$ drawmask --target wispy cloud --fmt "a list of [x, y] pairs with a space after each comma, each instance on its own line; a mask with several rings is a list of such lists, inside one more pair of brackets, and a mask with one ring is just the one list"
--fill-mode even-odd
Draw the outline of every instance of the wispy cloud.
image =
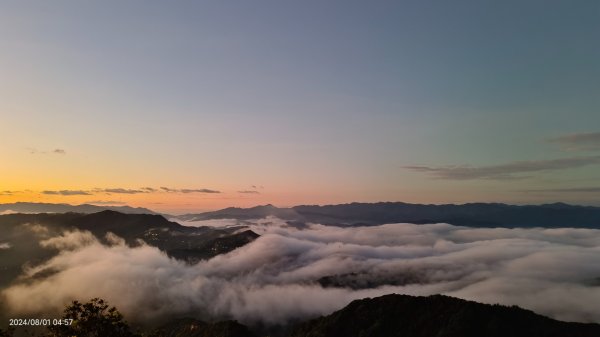
[[[203, 188], [199, 189], [191, 189], [187, 188], [181, 189], [176, 189], [165, 187], [156, 188], [148, 187], [144, 187], [136, 189], [118, 187], [116, 188], [95, 188], [91, 190], [46, 190], [39, 192], [46, 195], [61, 195], [63, 196], [80, 195], [109, 194], [129, 194], [156, 193], [162, 192], [187, 194], [192, 193], [203, 193], [212, 194], [221, 193], [221, 191]], [[0, 195], [12, 195], [16, 191], [0, 191]]]
[[64, 196], [81, 195], [91, 195], [92, 193], [82, 190], [46, 190], [41, 192], [42, 194], [51, 195], [60, 195]]
[[547, 141], [558, 144], [565, 149], [570, 150], [600, 150], [600, 132], [586, 132], [582, 133], [574, 133], [565, 135], [558, 137], [551, 138]]
[[38, 154], [42, 154], [46, 153], [44, 151], [40, 151], [34, 148], [27, 148], [27, 151], [31, 154], [33, 155]]
[[147, 193], [149, 192], [139, 189], [135, 189], [117, 188], [107, 188], [102, 190], [102, 191], [107, 193], [122, 194], [132, 194]]
[[238, 193], [245, 194], [260, 194], [260, 192], [255, 190], [241, 190], [239, 191], [238, 192]]
[[526, 178], [522, 174], [527, 173], [562, 170], [598, 164], [600, 163], [600, 156], [587, 156], [585, 157], [574, 157], [548, 160], [518, 161], [505, 164], [475, 167], [471, 166], [404, 166], [403, 168], [410, 170], [427, 174], [437, 179], [458, 180], [468, 180], [481, 179], [500, 180]]
[[193, 193], [221, 193], [220, 191], [216, 190], [208, 189], [204, 188], [200, 189], [176, 189], [165, 187], [160, 187], [160, 189], [166, 192], [173, 193], [186, 193], [184, 194]]
[[525, 192], [541, 192], [562, 193], [600, 193], [600, 187], [574, 187], [570, 188], [565, 188], [543, 189], [537, 189], [525, 190]]
[[66, 153], [65, 149], [57, 148], [51, 151], [39, 150], [35, 148], [27, 148], [27, 151], [31, 154], [35, 155], [36, 154], [52, 154], [65, 155]]
[[206, 189], [202, 188], [204, 189], [184, 189], [178, 190], [182, 193], [221, 193], [221, 192], [217, 190]]
[[160, 187], [160, 189], [166, 192], [177, 192], [177, 190], [165, 187]]
[[102, 205], [125, 205], [126, 203], [121, 201], [103, 200], [94, 200], [96, 201], [91, 201], [85, 202], [89, 204]]

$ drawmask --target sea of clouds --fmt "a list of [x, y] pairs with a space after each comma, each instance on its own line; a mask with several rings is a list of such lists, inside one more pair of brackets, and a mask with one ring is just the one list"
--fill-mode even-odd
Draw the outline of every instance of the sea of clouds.
[[[392, 293], [426, 295], [439, 293], [480, 302], [520, 306], [557, 319], [584, 322], [600, 322], [600, 230], [567, 228], [557, 229], [541, 229], [468, 228], [443, 224], [390, 224], [378, 226], [345, 228], [311, 224], [300, 228], [288, 225], [279, 219], [269, 218], [252, 222], [249, 228], [262, 236], [249, 244], [223, 255], [192, 265], [171, 259], [156, 248], [149, 246], [129, 247], [118, 237], [109, 234], [110, 245], [101, 244], [90, 232], [73, 231], [41, 241], [42, 246], [61, 250], [59, 254], [43, 264], [27, 269], [19, 282], [1, 291], [3, 300], [13, 314], [27, 314], [43, 312], [59, 312], [71, 301], [102, 297], [117, 307], [130, 321], [143, 323], [186, 315], [202, 318], [233, 318], [245, 323], [281, 324], [330, 313], [343, 307], [352, 300]], [[337, 275], [357, 279], [358, 284], [370, 284], [372, 288], [323, 287], [316, 280]], [[226, 220], [217, 227], [232, 225], [232, 221]]]

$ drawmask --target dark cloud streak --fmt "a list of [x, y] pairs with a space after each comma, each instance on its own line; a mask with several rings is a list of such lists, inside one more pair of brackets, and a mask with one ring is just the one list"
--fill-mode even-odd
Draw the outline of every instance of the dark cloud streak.
[[566, 188], [544, 189], [535, 189], [527, 190], [524, 192], [540, 192], [561, 193], [600, 193], [600, 187], [574, 187], [570, 188]]
[[103, 189], [103, 192], [109, 193], [122, 194], [130, 194], [149, 193], [143, 190], [130, 189], [120, 188], [109, 188], [107, 189]]
[[598, 164], [600, 163], [600, 156], [589, 156], [585, 157], [576, 157], [546, 160], [518, 161], [510, 163], [497, 165], [475, 167], [471, 166], [405, 166], [402, 168], [427, 174], [437, 179], [456, 180], [471, 180], [480, 179], [497, 180], [518, 179], [527, 178], [521, 174], [528, 173], [563, 170]]
[[58, 148], [55, 149], [50, 151], [42, 151], [35, 148], [27, 148], [27, 151], [29, 151], [29, 153], [33, 155], [40, 154], [52, 154], [65, 155], [66, 153], [66, 151], [64, 149]]
[[[186, 188], [182, 189], [175, 189], [164, 187], [160, 187], [160, 189], [149, 187], [144, 187], [137, 189], [132, 189], [117, 187], [119, 188], [95, 188], [91, 190], [45, 190], [40, 193], [47, 195], [61, 195], [65, 196], [76, 195], [89, 195], [105, 193], [108, 194], [131, 194], [154, 193], [160, 192], [189, 194], [190, 193], [195, 193], [216, 194], [221, 193], [221, 191], [203, 188], [199, 189], [190, 189]], [[10, 195], [15, 192], [9, 191], [0, 192], [0, 195]]]
[[102, 205], [124, 205], [127, 203], [120, 201], [116, 201], [106, 200], [108, 201], [100, 200], [94, 200], [96, 201], [91, 201], [85, 202], [89, 204]]
[[164, 191], [170, 193], [182, 193], [186, 194], [191, 193], [208, 193], [210, 194], [221, 193], [221, 191], [203, 188], [201, 189], [187, 189], [189, 188], [183, 189], [174, 189], [166, 187], [159, 187]]
[[562, 147], [568, 150], [600, 150], [600, 132], [587, 132], [583, 133], [574, 133], [565, 135], [558, 137], [552, 138], [547, 141], [558, 144]]
[[64, 196], [83, 195], [93, 195], [90, 192], [82, 190], [46, 190], [41, 192], [42, 194], [49, 195], [60, 195]]
[[208, 189], [182, 189], [178, 191], [182, 193], [221, 193], [220, 191]]

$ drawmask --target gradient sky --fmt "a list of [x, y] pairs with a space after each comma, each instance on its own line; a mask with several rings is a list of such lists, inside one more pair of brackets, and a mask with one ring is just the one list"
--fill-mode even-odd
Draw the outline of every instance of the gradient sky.
[[124, 203], [165, 211], [180, 212], [272, 203], [280, 206], [367, 201], [396, 201], [438, 203], [493, 201], [517, 203], [567, 202], [600, 206], [600, 2], [594, 0], [440, 1], [17, 1], [0, 3], [0, 202], [31, 201], [79, 203], [84, 202]]

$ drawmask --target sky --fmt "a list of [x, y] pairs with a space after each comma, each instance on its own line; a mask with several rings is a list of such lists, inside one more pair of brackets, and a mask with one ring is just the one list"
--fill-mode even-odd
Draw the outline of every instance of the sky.
[[517, 204], [559, 202], [600, 206], [600, 3], [592, 0], [554, 1], [251, 1], [6, 1], [0, 4], [0, 203], [20, 201], [115, 204], [126, 204], [175, 213], [271, 203], [279, 206], [386, 201], [429, 203], [502, 202]]

